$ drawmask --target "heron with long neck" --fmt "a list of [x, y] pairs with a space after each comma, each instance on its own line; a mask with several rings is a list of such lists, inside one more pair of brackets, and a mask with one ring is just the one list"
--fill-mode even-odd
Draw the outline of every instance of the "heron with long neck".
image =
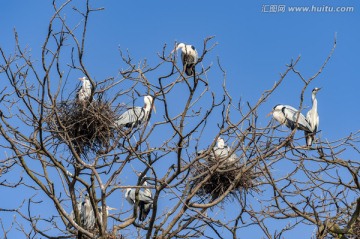
[[312, 91], [312, 107], [307, 113], [306, 118], [310, 125], [311, 129], [311, 133], [305, 133], [307, 144], [307, 146], [311, 146], [313, 141], [314, 141], [316, 132], [317, 132], [319, 124], [318, 106], [317, 103], [316, 95], [317, 93], [321, 88], [314, 88]]
[[[136, 195], [136, 189], [128, 188], [127, 187], [125, 194], [125, 198], [131, 205], [135, 205], [136, 201], [136, 199], [138, 199], [138, 206], [140, 210], [139, 217], [139, 221], [144, 221], [152, 207], [153, 202], [151, 190], [148, 188], [143, 189], [145, 190], [139, 190], [138, 193], [138, 197], [136, 198], [135, 193]], [[147, 186], [146, 180], [143, 184], [143, 186]]]
[[153, 103], [154, 99], [152, 96], [148, 95], [144, 97], [144, 107], [134, 107], [130, 108], [121, 115], [118, 118], [114, 123], [116, 127], [121, 127], [134, 128], [145, 123], [148, 119], [150, 114], [151, 109], [153, 109], [155, 113], [156, 112], [156, 108], [154, 104]]
[[284, 105], [278, 104], [280, 105], [276, 105], [273, 109], [268, 115], [272, 114], [274, 119], [278, 121], [280, 124], [285, 125], [292, 130], [296, 128], [305, 132], [306, 143], [308, 143], [308, 138], [307, 136], [313, 132], [311, 127], [308, 121], [303, 114], [293, 107], [288, 105]]
[[186, 75], [190, 76], [194, 74], [195, 72], [195, 66], [198, 60], [198, 54], [195, 47], [191, 45], [187, 45], [183, 43], [179, 43], [176, 47], [172, 52], [176, 51], [180, 49], [181, 49], [181, 57], [183, 65], [184, 70], [186, 74]]
[[298, 111], [298, 110], [291, 106], [278, 104], [273, 109], [268, 115], [272, 114], [274, 119], [278, 121], [281, 124], [285, 125], [292, 130], [296, 128], [296, 127], [301, 130], [310, 132], [312, 131], [310, 125], [304, 115]]
[[[84, 200], [84, 201], [78, 203], [77, 205], [80, 216], [80, 221], [82, 226], [87, 229], [92, 229], [95, 227], [96, 221], [95, 214], [88, 194], [86, 194]], [[103, 215], [102, 211], [102, 207], [99, 206], [98, 208], [100, 224], [102, 224], [102, 219]], [[116, 210], [116, 208], [111, 208], [113, 207], [106, 206], [106, 216], [108, 216], [109, 209], [110, 210]], [[70, 215], [71, 216], [73, 220], [75, 220], [75, 216], [73, 211]], [[71, 227], [70, 222], [67, 227]]]

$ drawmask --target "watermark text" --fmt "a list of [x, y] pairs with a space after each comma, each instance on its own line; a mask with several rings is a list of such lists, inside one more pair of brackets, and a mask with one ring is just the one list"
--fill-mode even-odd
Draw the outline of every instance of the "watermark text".
[[318, 5], [304, 6], [291, 6], [276, 4], [263, 4], [261, 8], [261, 12], [268, 13], [278, 13], [293, 12], [297, 12], [302, 13], [300, 12], [319, 13], [345, 13], [354, 12], [355, 8], [352, 6], [336, 6], [322, 5], [316, 6]]

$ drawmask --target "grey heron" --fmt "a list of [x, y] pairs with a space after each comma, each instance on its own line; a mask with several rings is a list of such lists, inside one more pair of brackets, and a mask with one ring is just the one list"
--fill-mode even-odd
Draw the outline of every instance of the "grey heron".
[[78, 79], [82, 82], [82, 85], [78, 92], [77, 93], [77, 98], [79, 102], [83, 102], [90, 99], [91, 93], [91, 84], [88, 78], [84, 76], [84, 77]]
[[[92, 229], [93, 226], [95, 221], [95, 217], [93, 212], [91, 203], [88, 195], [86, 193], [84, 200], [84, 201], [78, 203], [77, 206], [78, 211], [80, 215], [80, 223], [83, 227], [88, 229]], [[75, 215], [73, 211], [72, 211], [70, 215], [70, 216], [74, 221], [75, 219]]]
[[190, 45], [186, 45], [183, 43], [178, 43], [176, 47], [172, 52], [176, 51], [180, 49], [181, 49], [181, 56], [182, 62], [186, 75], [190, 76], [194, 74], [195, 72], [195, 64], [197, 63], [198, 59], [198, 54], [194, 46]]
[[312, 107], [307, 113], [306, 118], [310, 125], [312, 133], [310, 133], [306, 134], [306, 139], [308, 147], [309, 146], [311, 146], [313, 141], [314, 141], [316, 132], [317, 132], [319, 123], [319, 117], [317, 109], [317, 101], [316, 96], [317, 92], [322, 88], [314, 88], [312, 91]]
[[[144, 203], [139, 205], [140, 209], [140, 221], [144, 221], [149, 213], [152, 207], [152, 203]], [[149, 198], [152, 198], [152, 193], [150, 189], [149, 188], [145, 188], [144, 191], [144, 195]], [[148, 186], [147, 182], [146, 180], [143, 184], [143, 186]]]
[[[98, 210], [100, 222], [100, 224], [102, 224], [103, 212], [101, 211], [103, 211], [101, 206], [98, 206]], [[107, 206], [105, 207], [106, 211], [106, 218], [109, 214], [109, 211], [112, 210], [118, 210], [115, 208], [113, 208], [109, 206]], [[94, 224], [95, 226], [95, 221]]]
[[[80, 222], [83, 227], [87, 229], [92, 229], [95, 227], [96, 221], [95, 216], [90, 200], [89, 196], [86, 194], [83, 202], [79, 202], [77, 205], [80, 216]], [[102, 224], [102, 207], [98, 207], [98, 210], [100, 219], [100, 224]], [[106, 215], [108, 215], [109, 210], [116, 210], [116, 208], [111, 208], [113, 207], [106, 206]], [[74, 212], [71, 212], [70, 217], [75, 221], [75, 217]]]
[[[153, 201], [150, 189], [146, 189], [143, 191], [139, 190], [138, 195], [138, 199], [139, 201], [138, 205], [140, 210], [139, 219], [140, 221], [144, 221], [150, 210], [152, 206]], [[135, 194], [137, 189], [127, 188], [125, 193], [125, 197], [128, 202], [132, 205], [135, 205], [136, 201]], [[146, 180], [143, 185], [146, 186], [147, 186]]]
[[152, 96], [148, 95], [144, 97], [144, 101], [145, 105], [144, 107], [135, 107], [131, 108], [126, 111], [121, 115], [119, 117], [114, 123], [116, 127], [122, 127], [133, 128], [138, 126], [146, 122], [148, 119], [150, 112], [151, 108], [153, 109], [156, 114], [156, 109], [154, 104], [153, 103], [154, 98]]
[[271, 113], [276, 121], [277, 119], [277, 121], [281, 124], [285, 125], [292, 130], [295, 129], [297, 123], [298, 129], [302, 130], [306, 132], [312, 132], [310, 124], [308, 122], [303, 114], [293, 107], [288, 105], [283, 105], [279, 104], [272, 108], [274, 109], [268, 114], [268, 117]]

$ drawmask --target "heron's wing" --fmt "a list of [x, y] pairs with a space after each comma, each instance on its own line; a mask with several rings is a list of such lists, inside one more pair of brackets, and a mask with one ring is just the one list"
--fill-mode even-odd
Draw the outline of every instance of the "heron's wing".
[[[138, 196], [139, 201], [147, 203], [152, 203], [153, 201], [153, 199], [148, 195], [142, 191], [139, 191]], [[135, 200], [135, 190], [130, 190], [126, 198], [131, 204], [134, 204]]]
[[306, 115], [306, 119], [309, 121], [310, 118], [311, 120], [311, 110], [309, 110]]
[[[298, 122], [298, 128], [301, 130], [308, 131], [312, 131], [310, 126], [304, 115], [294, 108], [290, 106], [290, 107], [287, 106], [282, 109], [287, 120], [288, 126], [292, 129], [294, 129], [296, 125], [296, 121], [297, 123]], [[299, 117], [298, 120], [298, 121], [297, 121], [297, 117]], [[299, 116], [297, 115], [300, 114]]]
[[124, 126], [128, 127], [137, 126], [137, 124], [140, 124], [143, 119], [145, 115], [144, 109], [141, 107], [135, 107], [126, 111], [121, 115], [119, 117], [115, 122], [116, 125], [119, 126]]
[[152, 194], [150, 189], [149, 188], [145, 188], [147, 189], [144, 189], [143, 194], [144, 192], [144, 195], [150, 198], [152, 197]]
[[148, 194], [143, 192], [144, 191], [139, 191], [139, 201], [146, 203], [153, 203], [153, 199]]
[[285, 108], [294, 112], [295, 112], [299, 111], [295, 108], [289, 105], [283, 105], [284, 108], [285, 106]]

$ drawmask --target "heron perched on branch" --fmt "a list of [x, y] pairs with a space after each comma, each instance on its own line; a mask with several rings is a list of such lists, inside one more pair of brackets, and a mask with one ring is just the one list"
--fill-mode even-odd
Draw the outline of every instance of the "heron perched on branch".
[[183, 43], [178, 43], [176, 47], [171, 53], [180, 49], [181, 49], [181, 57], [184, 70], [186, 74], [186, 75], [190, 76], [194, 74], [195, 72], [195, 64], [197, 63], [198, 59], [198, 54], [194, 46], [190, 45], [186, 45]]
[[[152, 207], [153, 202], [151, 190], [147, 188], [143, 190], [145, 191], [139, 190], [137, 199], [139, 200], [138, 206], [140, 210], [139, 217], [139, 221], [144, 221], [146, 218]], [[125, 197], [128, 202], [132, 205], [136, 205], [136, 196], [135, 198], [136, 189], [128, 188], [127, 188], [125, 193]], [[143, 184], [143, 186], [147, 186], [146, 180]]]
[[275, 120], [276, 120], [281, 124], [285, 125], [292, 130], [293, 130], [297, 127], [299, 129], [304, 131], [305, 135], [309, 134], [313, 132], [311, 127], [308, 121], [303, 114], [293, 107], [288, 105], [284, 105], [278, 104], [273, 109], [268, 115], [272, 114]]
[[303, 114], [293, 107], [288, 105], [284, 105], [278, 104], [273, 109], [268, 115], [272, 114], [275, 120], [276, 120], [281, 124], [285, 125], [289, 128], [293, 130], [296, 126], [297, 123], [298, 125], [298, 129], [305, 131], [312, 132], [310, 124], [308, 122]]
[[134, 107], [130, 108], [121, 115], [119, 117], [114, 123], [116, 127], [122, 127], [133, 128], [143, 124], [148, 120], [151, 109], [153, 109], [156, 114], [156, 109], [154, 104], [153, 103], [154, 98], [152, 96], [148, 95], [144, 97], [144, 103], [145, 103], [144, 107]]
[[313, 141], [314, 141], [316, 132], [317, 132], [319, 123], [319, 116], [317, 110], [317, 101], [316, 96], [317, 92], [322, 88], [314, 88], [312, 91], [312, 107], [307, 113], [306, 118], [310, 125], [312, 132], [313, 133], [305, 133], [307, 144], [307, 146], [311, 146]]
[[77, 93], [77, 100], [80, 102], [84, 102], [90, 99], [91, 94], [92, 92], [90, 80], [85, 76], [81, 78], [78, 79], [81, 81], [82, 81], [82, 85], [78, 92]]
[[[92, 229], [95, 227], [96, 221], [95, 216], [92, 205], [91, 204], [89, 196], [86, 193], [84, 201], [78, 203], [77, 206], [80, 216], [80, 222], [83, 227], [87, 229]], [[100, 222], [102, 225], [102, 207], [98, 207], [99, 217]], [[110, 210], [116, 210], [116, 208], [111, 208], [113, 207], [106, 206], [106, 216]], [[74, 212], [71, 212], [70, 217], [75, 221], [75, 217]]]

